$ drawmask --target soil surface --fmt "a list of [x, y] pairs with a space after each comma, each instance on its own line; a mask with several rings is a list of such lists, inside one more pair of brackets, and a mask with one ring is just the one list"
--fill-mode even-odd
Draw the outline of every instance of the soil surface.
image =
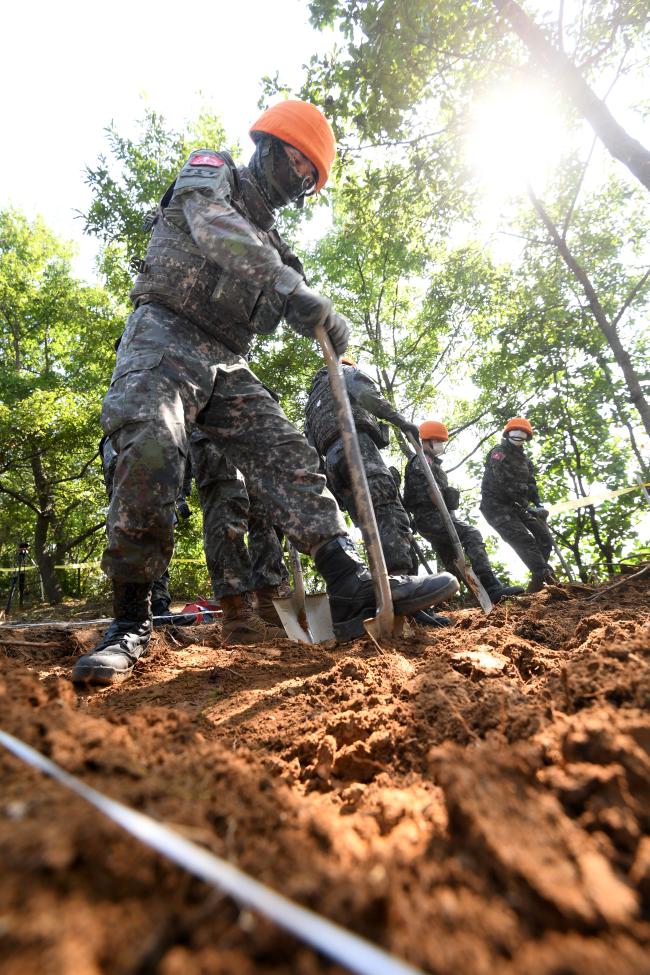
[[[218, 624], [159, 634], [130, 682], [94, 693], [78, 693], [66, 678], [77, 654], [92, 645], [98, 627], [0, 629], [0, 725], [98, 789], [170, 825], [292, 898], [363, 935], [427, 972], [469, 975], [610, 975], [650, 973], [650, 578], [646, 575], [598, 596], [584, 587], [556, 588], [501, 605], [487, 618], [478, 609], [455, 612], [453, 630], [414, 630], [383, 649], [367, 638], [345, 646], [305, 647], [284, 640], [253, 647], [221, 647]], [[171, 865], [112, 825], [90, 806], [0, 749], [0, 953], [3, 975], [223, 975], [339, 973], [343, 971], [269, 923]]]

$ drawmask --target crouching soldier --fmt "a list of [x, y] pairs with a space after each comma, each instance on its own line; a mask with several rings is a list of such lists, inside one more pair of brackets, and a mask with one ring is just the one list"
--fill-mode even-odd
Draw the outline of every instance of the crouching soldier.
[[[524, 591], [522, 587], [503, 585], [492, 569], [481, 534], [477, 529], [458, 519], [454, 513], [460, 504], [460, 493], [457, 488], [449, 485], [447, 475], [442, 467], [442, 458], [449, 438], [446, 424], [436, 420], [427, 420], [420, 425], [419, 432], [426, 458], [442, 494], [444, 502], [450, 513], [461, 543], [474, 571], [493, 602], [497, 602], [507, 596], [521, 595]], [[452, 545], [441, 516], [432, 501], [428, 490], [426, 478], [417, 456], [413, 456], [408, 462], [405, 473], [404, 503], [407, 509], [412, 513], [417, 532], [429, 542], [438, 557], [448, 571], [454, 572], [454, 554]]]
[[482, 483], [481, 511], [486, 520], [515, 551], [532, 573], [527, 592], [539, 592], [548, 581], [555, 581], [548, 561], [552, 548], [552, 536], [545, 523], [548, 513], [541, 503], [532, 463], [525, 454], [524, 445], [533, 437], [533, 429], [528, 419], [517, 417], [509, 420], [504, 429], [501, 443], [490, 451], [487, 457]]
[[[409, 518], [400, 500], [398, 487], [391, 471], [384, 461], [380, 451], [389, 445], [389, 430], [384, 420], [417, 439], [417, 427], [396, 410], [382, 395], [372, 379], [361, 370], [349, 355], [341, 359], [343, 374], [349, 397], [360, 449], [388, 573], [409, 574], [413, 567], [412, 536]], [[359, 526], [351, 485], [351, 481], [327, 369], [322, 367], [314, 377], [307, 402], [305, 433], [322, 459], [328, 485], [341, 508], [347, 511], [355, 524]], [[428, 626], [451, 625], [452, 620], [432, 613], [420, 613], [415, 616], [415, 621]]]

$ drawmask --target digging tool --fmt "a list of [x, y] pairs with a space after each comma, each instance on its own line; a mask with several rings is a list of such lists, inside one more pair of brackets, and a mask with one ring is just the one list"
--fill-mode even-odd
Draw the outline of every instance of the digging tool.
[[575, 578], [568, 564], [564, 558], [560, 550], [553, 533], [548, 525], [547, 520], [540, 515], [532, 508], [526, 508], [525, 510], [544, 523], [548, 531], [551, 538], [553, 549], [558, 559], [567, 578], [570, 582], [574, 582]]
[[549, 529], [552, 539], [553, 549], [569, 581], [574, 583], [575, 578], [568, 564], [564, 558], [553, 534]]
[[410, 544], [413, 552], [429, 576], [434, 574], [434, 573], [419, 544], [414, 540], [416, 539], [412, 538]]
[[454, 566], [458, 574], [476, 597], [481, 607], [486, 614], [490, 613], [494, 606], [488, 594], [478, 578], [470, 567], [466, 564], [464, 555], [458, 535], [437, 483], [427, 461], [421, 444], [413, 437], [407, 434], [407, 439], [417, 453], [418, 459], [426, 479], [429, 494], [443, 521], [454, 551]]
[[294, 591], [287, 597], [272, 599], [288, 638], [296, 641], [312, 644], [333, 640], [334, 636], [328, 598], [326, 593], [306, 594], [299, 554], [293, 545], [287, 541], [288, 550], [294, 578]]
[[330, 385], [336, 408], [338, 425], [344, 448], [356, 512], [367, 553], [378, 609], [375, 617], [364, 622], [365, 630], [376, 640], [392, 636], [395, 623], [394, 609], [386, 565], [380, 540], [375, 516], [347, 391], [340, 364], [323, 324], [315, 328], [315, 336], [321, 347], [328, 371]]

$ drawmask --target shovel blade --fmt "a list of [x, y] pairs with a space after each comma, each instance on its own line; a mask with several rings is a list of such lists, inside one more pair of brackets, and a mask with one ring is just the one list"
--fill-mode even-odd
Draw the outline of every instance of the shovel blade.
[[279, 615], [286, 633], [291, 640], [312, 645], [334, 639], [334, 635], [328, 596], [324, 593], [306, 595], [305, 600], [304, 611], [300, 602], [294, 594], [287, 597], [273, 600], [274, 605]]
[[482, 584], [471, 568], [463, 561], [462, 564], [456, 561], [455, 566], [466, 584], [475, 596], [480, 606], [487, 615], [494, 609], [494, 605]]

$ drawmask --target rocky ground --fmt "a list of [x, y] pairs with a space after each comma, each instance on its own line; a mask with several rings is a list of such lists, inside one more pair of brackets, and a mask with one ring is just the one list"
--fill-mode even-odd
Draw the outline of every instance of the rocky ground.
[[[367, 639], [342, 647], [303, 647], [284, 640], [254, 647], [221, 648], [218, 626], [197, 626], [180, 635], [159, 635], [136, 677], [119, 687], [79, 694], [66, 679], [75, 656], [94, 641], [94, 628], [0, 629], [0, 724], [100, 790], [167, 823], [291, 897], [383, 946], [427, 972], [514, 975], [624, 975], [650, 972], [650, 578], [647, 574], [601, 595], [577, 586], [510, 601], [486, 617], [478, 610], [460, 610], [453, 630], [416, 630], [384, 649]], [[342, 972], [278, 929], [145, 850], [93, 809], [0, 749], [0, 953], [3, 975], [227, 975]]]

